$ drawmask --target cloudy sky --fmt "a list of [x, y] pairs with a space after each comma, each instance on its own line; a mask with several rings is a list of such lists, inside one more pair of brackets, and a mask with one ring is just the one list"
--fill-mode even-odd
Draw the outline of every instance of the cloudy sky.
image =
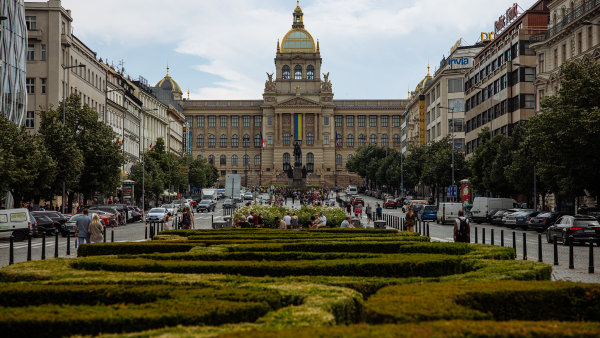
[[[167, 62], [171, 75], [186, 92], [189, 88], [191, 99], [261, 99], [267, 72], [273, 72], [277, 40], [282, 38], [291, 27], [296, 0], [62, 0], [62, 6], [72, 11], [74, 33], [102, 58], [117, 65], [123, 60], [126, 73], [133, 78], [143, 76], [153, 85], [165, 75]], [[305, 27], [320, 43], [323, 64], [322, 72], [330, 72], [336, 99], [375, 99], [406, 98], [409, 87], [413, 89], [426, 74], [428, 61], [433, 71], [455, 42], [462, 38], [464, 44], [474, 44], [480, 37], [480, 33], [493, 31], [493, 22], [513, 4], [515, 0], [302, 0], [300, 4], [303, 10]], [[520, 0], [521, 11], [529, 8], [535, 0]]]

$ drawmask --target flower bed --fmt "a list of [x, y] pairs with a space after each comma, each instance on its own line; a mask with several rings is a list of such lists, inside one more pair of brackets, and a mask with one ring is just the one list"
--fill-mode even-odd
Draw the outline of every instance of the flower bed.
[[345, 219], [346, 215], [344, 210], [338, 207], [316, 206], [303, 206], [299, 209], [293, 209], [285, 207], [280, 207], [265, 205], [254, 204], [256, 205], [246, 206], [239, 209], [234, 213], [234, 218], [244, 219], [252, 212], [262, 216], [266, 227], [269, 228], [278, 228], [278, 226], [275, 222], [275, 217], [283, 218], [286, 214], [292, 216], [293, 212], [298, 216], [299, 224], [303, 225], [310, 221], [310, 216], [316, 216], [322, 211], [327, 219], [327, 227], [339, 227], [342, 221]]

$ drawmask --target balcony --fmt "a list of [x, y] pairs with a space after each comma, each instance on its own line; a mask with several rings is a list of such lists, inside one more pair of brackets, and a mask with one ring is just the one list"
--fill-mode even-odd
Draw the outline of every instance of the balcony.
[[72, 45], [72, 41], [70, 37], [69, 36], [65, 34], [61, 34], [61, 44], [66, 47], [70, 47]]
[[41, 41], [42, 39], [42, 31], [37, 29], [33, 30], [28, 30], [28, 39], [31, 39]]
[[[574, 9], [574, 10], [567, 14], [543, 35], [546, 35], [543, 39], [535, 41], [536, 42], [539, 42], [550, 39], [556, 35], [564, 30], [567, 26], [581, 18], [593, 10], [600, 6], [600, 0], [590, 0], [585, 3]], [[531, 43], [532, 42], [531, 38], [541, 39], [535, 35], [530, 38]]]

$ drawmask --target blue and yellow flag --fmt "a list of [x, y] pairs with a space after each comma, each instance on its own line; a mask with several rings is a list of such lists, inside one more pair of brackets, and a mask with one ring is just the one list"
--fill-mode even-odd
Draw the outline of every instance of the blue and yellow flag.
[[302, 129], [302, 114], [294, 114], [294, 129], [295, 141], [302, 141], [302, 134], [303, 136]]

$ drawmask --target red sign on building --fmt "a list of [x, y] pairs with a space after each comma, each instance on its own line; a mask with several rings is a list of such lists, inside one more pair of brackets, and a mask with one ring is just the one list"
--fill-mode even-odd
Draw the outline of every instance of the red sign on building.
[[500, 16], [498, 20], [496, 21], [494, 26], [495, 28], [495, 33], [498, 33], [503, 29], [517, 17], [519, 13], [518, 10], [518, 4], [514, 3], [506, 12], [504, 15]]

